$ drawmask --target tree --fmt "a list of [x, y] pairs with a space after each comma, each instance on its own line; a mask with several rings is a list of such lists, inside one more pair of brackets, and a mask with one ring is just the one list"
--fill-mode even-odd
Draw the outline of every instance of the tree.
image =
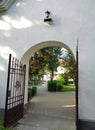
[[59, 66], [59, 59], [63, 57], [61, 57], [62, 53], [62, 48], [60, 47], [47, 47], [42, 49], [41, 49], [32, 56], [30, 60], [29, 74], [30, 76], [34, 75], [38, 75], [39, 73], [43, 75], [45, 72], [46, 71], [50, 71], [51, 73], [51, 80], [53, 80], [54, 76], [54, 71], [56, 71], [58, 66]]
[[40, 81], [40, 78], [41, 80], [43, 73], [42, 75], [42, 71], [44, 74], [43, 70], [43, 66], [42, 68], [44, 62], [43, 61], [43, 60], [41, 56], [36, 53], [38, 52], [34, 53], [35, 54], [31, 56], [29, 63], [29, 79], [31, 82], [35, 82], [35, 83], [39, 81]]
[[76, 69], [76, 65], [75, 60], [72, 54], [68, 52], [69, 51], [65, 49], [60, 47], [45, 47], [47, 48], [43, 48], [38, 51], [31, 56], [30, 63], [29, 72], [30, 78], [31, 76], [33, 77], [34, 75], [38, 77], [40, 79], [45, 73], [45, 72], [49, 71], [51, 74], [51, 80], [53, 80], [54, 76], [54, 72], [56, 71], [58, 66], [61, 66], [67, 69], [66, 73], [64, 74], [66, 78], [69, 77], [67, 78], [72, 78], [75, 82]]
[[63, 67], [67, 69], [66, 73], [63, 75], [67, 76], [68, 74], [68, 78], [72, 78], [74, 81], [75, 83], [76, 73], [76, 63], [74, 58], [72, 54], [67, 51], [69, 50], [66, 50], [66, 52], [64, 56], [63, 55], [63, 60], [61, 64]]
[[54, 71], [56, 71], [58, 66], [59, 66], [59, 59], [61, 58], [62, 52], [62, 48], [60, 47], [48, 47], [46, 48], [45, 48], [41, 50], [44, 55], [45, 59], [44, 57], [44, 62], [46, 66], [45, 68], [49, 71], [51, 72], [51, 80], [53, 80], [54, 76]]

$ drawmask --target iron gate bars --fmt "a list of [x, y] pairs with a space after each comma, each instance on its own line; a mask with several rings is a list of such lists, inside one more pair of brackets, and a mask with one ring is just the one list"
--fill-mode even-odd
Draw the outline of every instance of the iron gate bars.
[[7, 83], [6, 98], [5, 112], [5, 116], [4, 125], [6, 127], [17, 121], [23, 117], [23, 113], [24, 101], [24, 96], [25, 80], [25, 75], [26, 69], [25, 65], [23, 65], [20, 61], [13, 57], [12, 56], [10, 53], [9, 58], [8, 73]]

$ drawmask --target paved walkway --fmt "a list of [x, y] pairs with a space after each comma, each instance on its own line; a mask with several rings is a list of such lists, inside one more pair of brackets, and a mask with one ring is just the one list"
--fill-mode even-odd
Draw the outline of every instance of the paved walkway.
[[38, 87], [37, 95], [30, 101], [29, 108], [27, 112], [24, 116], [24, 118], [20, 120], [18, 124], [13, 130], [76, 130], [75, 125], [75, 102], [74, 98], [75, 94], [74, 92], [66, 92], [64, 93], [60, 92], [56, 92], [50, 93], [52, 92], [47, 92], [46, 88], [46, 84], [42, 84], [44, 85]]

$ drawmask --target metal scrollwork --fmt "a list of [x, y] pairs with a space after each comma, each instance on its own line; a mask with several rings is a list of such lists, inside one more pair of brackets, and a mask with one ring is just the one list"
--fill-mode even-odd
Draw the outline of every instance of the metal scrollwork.
[[15, 88], [18, 89], [22, 86], [21, 85], [20, 81], [16, 81]]

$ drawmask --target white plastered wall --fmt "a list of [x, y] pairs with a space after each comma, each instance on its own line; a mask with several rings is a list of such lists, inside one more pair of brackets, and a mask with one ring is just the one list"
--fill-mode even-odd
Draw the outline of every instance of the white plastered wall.
[[[5, 100], [6, 87], [7, 75], [7, 66], [8, 60], [3, 57], [2, 55], [4, 54], [8, 56], [9, 53], [11, 53], [16, 57], [20, 59], [21, 59], [26, 52], [32, 47], [39, 43], [41, 43], [44, 41], [57, 41], [63, 43], [65, 43], [72, 51], [75, 56], [77, 38], [78, 40], [79, 38], [79, 117], [80, 119], [93, 120], [95, 121], [95, 109], [95, 105], [94, 101], [95, 97], [95, 68], [94, 70], [95, 64], [94, 56], [95, 44], [95, 10], [95, 0], [57, 0], [59, 1], [53, 0], [50, 1], [46, 0], [16, 0], [7, 11], [0, 13], [0, 91], [0, 104], [0, 108], [4, 108]], [[44, 24], [45, 13], [44, 12], [48, 10], [47, 9], [51, 12], [51, 16], [53, 20], [53, 24], [49, 25]]]

